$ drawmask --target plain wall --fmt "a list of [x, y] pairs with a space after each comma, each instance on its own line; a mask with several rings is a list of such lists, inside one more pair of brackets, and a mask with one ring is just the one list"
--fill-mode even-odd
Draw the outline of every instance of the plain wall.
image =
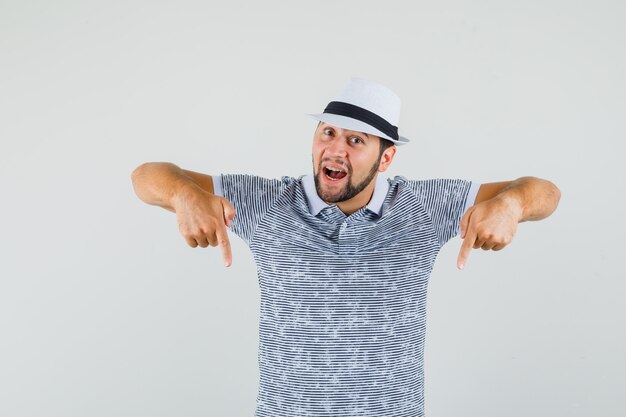
[[269, 177], [296, 176], [311, 172], [311, 138], [317, 123], [304, 114], [320, 112], [351, 76], [367, 78], [386, 84], [403, 98], [399, 132], [413, 141], [399, 148], [388, 174], [417, 178], [464, 178], [482, 183], [509, 180], [528, 175], [551, 180], [563, 194], [555, 214], [542, 221], [520, 223], [514, 241], [501, 252], [473, 250], [464, 271], [455, 269], [461, 238], [455, 237], [441, 250], [430, 279], [425, 364], [426, 416], [507, 417], [614, 417], [626, 415], [626, 283], [623, 265], [625, 171], [621, 166], [626, 135], [626, 8], [621, 1], [326, 1], [308, 2], [106, 1], [0, 1], [0, 415], [16, 417], [185, 416], [253, 416], [256, 401], [259, 292], [254, 260], [244, 242], [231, 233], [233, 266], [225, 269], [219, 248], [189, 248], [178, 230], [174, 213], [140, 202], [133, 190], [129, 174], [144, 161], [167, 161], [205, 174], [248, 173]]

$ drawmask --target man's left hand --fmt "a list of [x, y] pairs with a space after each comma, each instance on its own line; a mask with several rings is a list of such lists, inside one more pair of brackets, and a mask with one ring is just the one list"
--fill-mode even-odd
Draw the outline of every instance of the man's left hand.
[[522, 215], [522, 208], [517, 201], [500, 196], [497, 196], [479, 203], [469, 208], [462, 218], [460, 224], [460, 235], [463, 241], [457, 261], [457, 268], [463, 269], [472, 248], [497, 251], [502, 249], [511, 242], [516, 232], [517, 226]]

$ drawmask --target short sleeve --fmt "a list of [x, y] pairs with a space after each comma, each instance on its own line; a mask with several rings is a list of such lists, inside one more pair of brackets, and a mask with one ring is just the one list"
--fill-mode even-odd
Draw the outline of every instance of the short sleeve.
[[290, 178], [285, 176], [280, 179], [272, 179], [249, 174], [220, 174], [213, 177], [214, 194], [223, 197], [232, 204], [236, 212], [230, 230], [249, 244], [259, 223], [286, 188]]
[[471, 184], [466, 200], [466, 202], [464, 206], [463, 213], [465, 213], [470, 207], [474, 205], [477, 195], [478, 192], [481, 185], [480, 183], [473, 181]]
[[426, 180], [409, 180], [408, 183], [415, 193], [419, 201], [430, 218], [438, 238], [441, 247], [460, 232], [460, 220], [467, 209], [473, 205], [479, 184], [463, 179], [430, 179]]

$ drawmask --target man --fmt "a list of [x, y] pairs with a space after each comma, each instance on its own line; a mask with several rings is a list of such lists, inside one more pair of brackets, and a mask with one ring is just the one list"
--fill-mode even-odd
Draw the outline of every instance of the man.
[[140, 199], [176, 212], [180, 230], [190, 247], [221, 246], [227, 267], [232, 259], [226, 226], [248, 244], [256, 260], [261, 296], [259, 355], [260, 379], [256, 416], [389, 416], [424, 416], [423, 369], [427, 282], [438, 252], [445, 243], [460, 232], [464, 241], [458, 257], [458, 268], [462, 269], [472, 248], [500, 250], [512, 241], [518, 222], [543, 219], [555, 210], [561, 193], [551, 182], [533, 177], [481, 185], [462, 179], [411, 180], [401, 176], [384, 178], [398, 147], [410, 141], [397, 133], [400, 101], [396, 94], [378, 83], [353, 78], [321, 114], [310, 115], [319, 121], [312, 143], [313, 175], [270, 179], [248, 174], [222, 174], [214, 177], [181, 169], [171, 163], [145, 163], [133, 172], [133, 184]]

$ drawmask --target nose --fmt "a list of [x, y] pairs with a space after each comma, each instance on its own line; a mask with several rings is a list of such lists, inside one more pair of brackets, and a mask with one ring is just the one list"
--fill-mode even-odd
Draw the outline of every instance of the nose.
[[339, 135], [333, 139], [328, 145], [326, 149], [327, 156], [332, 156], [345, 157], [347, 154], [347, 144], [343, 136]]

